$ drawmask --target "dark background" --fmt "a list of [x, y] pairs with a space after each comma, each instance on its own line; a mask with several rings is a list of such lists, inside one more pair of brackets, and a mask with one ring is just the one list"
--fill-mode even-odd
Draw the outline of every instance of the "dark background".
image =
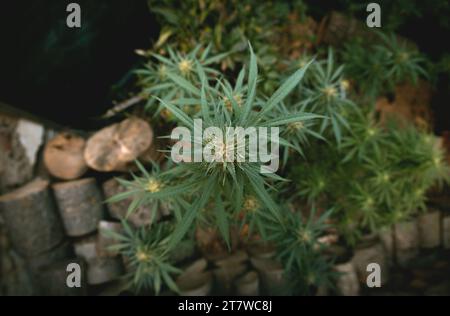
[[[94, 129], [106, 123], [97, 118], [111, 107], [113, 97], [126, 97], [119, 93], [130, 80], [131, 76], [130, 70], [141, 61], [133, 51], [137, 48], [149, 48], [160, 32], [154, 17], [150, 14], [145, 0], [83, 0], [73, 1], [80, 4], [82, 17], [82, 29], [71, 29], [66, 26], [66, 5], [72, 1], [64, 0], [30, 0], [28, 1], [3, 1], [0, 5], [0, 100], [14, 106], [69, 127], [84, 129]], [[449, 30], [449, 15], [432, 2], [424, 1], [419, 13], [410, 13], [405, 6], [406, 1], [398, 0], [377, 1], [382, 7], [382, 22], [398, 18], [402, 24], [397, 29], [398, 33], [415, 41], [434, 63], [445, 53], [449, 52], [447, 46]], [[435, 113], [436, 132], [440, 134], [444, 130], [450, 130], [450, 79], [448, 74], [439, 74], [435, 83], [437, 89], [433, 99], [432, 106]], [[369, 1], [349, 1], [309, 0], [307, 13], [318, 19], [325, 13], [331, 10], [338, 10], [354, 14], [362, 19], [366, 16], [365, 7]]]
[[[137, 48], [150, 48], [152, 38], [157, 37], [159, 32], [158, 26], [150, 14], [145, 0], [89, 0], [66, 1], [44, 0], [32, 0], [30, 1], [3, 1], [0, 5], [0, 71], [1, 75], [0, 100], [6, 103], [45, 118], [70, 127], [88, 129], [97, 127], [103, 123], [96, 118], [105, 112], [112, 104], [111, 97], [127, 79], [127, 72], [139, 62], [139, 57], [133, 52]], [[81, 28], [67, 28], [66, 21], [68, 14], [66, 7], [69, 2], [75, 2], [81, 5]]]
[[[450, 53], [449, 37], [450, 31], [450, 0], [379, 0], [375, 1], [363, 0], [305, 0], [308, 6], [308, 14], [317, 19], [321, 18], [324, 12], [335, 10], [347, 13], [365, 21], [367, 15], [366, 8], [368, 3], [373, 2], [378, 3], [381, 8], [382, 31], [393, 31], [398, 34], [413, 41], [432, 63], [437, 63], [445, 55]], [[450, 71], [439, 72], [439, 69], [433, 69], [432, 79], [435, 89], [432, 100], [431, 106], [434, 113], [434, 122], [435, 132], [440, 135], [445, 131], [450, 131]]]

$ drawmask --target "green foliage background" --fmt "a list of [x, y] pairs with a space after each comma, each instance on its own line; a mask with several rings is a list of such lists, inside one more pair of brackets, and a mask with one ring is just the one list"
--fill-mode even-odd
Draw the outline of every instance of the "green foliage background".
[[[331, 269], [334, 260], [323, 254], [327, 245], [318, 240], [334, 231], [339, 234], [341, 243], [352, 246], [357, 243], [360, 237], [415, 215], [426, 208], [427, 191], [434, 186], [448, 182], [450, 170], [445, 161], [445, 154], [434, 135], [413, 125], [401, 126], [396, 122], [380, 122], [374, 107], [376, 98], [389, 92], [398, 84], [427, 78], [426, 58], [414, 47], [403, 43], [392, 33], [378, 33], [375, 43], [356, 39], [337, 50], [321, 46], [302, 52], [298, 58], [287, 56], [268, 40], [278, 35], [288, 13], [297, 11], [299, 17], [306, 17], [307, 7], [304, 2], [254, 1], [166, 1], [149, 1], [149, 9], [159, 17], [162, 29], [159, 39], [151, 49], [139, 52], [145, 59], [145, 65], [136, 72], [141, 93], [146, 99], [145, 112], [156, 122], [164, 122], [193, 129], [193, 118], [202, 118], [208, 126], [217, 126], [225, 130], [230, 126], [280, 126], [283, 167], [277, 174], [263, 177], [258, 171], [259, 164], [245, 163], [195, 163], [167, 164], [161, 169], [155, 165], [150, 173], [139, 163], [140, 174], [121, 182], [129, 191], [113, 198], [110, 202], [133, 197], [129, 212], [144, 204], [166, 204], [174, 212], [167, 234], [162, 235], [151, 227], [134, 231], [131, 227], [126, 237], [120, 237], [123, 254], [133, 260], [132, 284], [138, 287], [148, 286], [158, 293], [163, 285], [176, 290], [170, 275], [176, 273], [166, 252], [175, 251], [180, 242], [191, 238], [195, 228], [205, 224], [216, 228], [231, 249], [230, 233], [233, 227], [250, 227], [248, 238], [254, 235], [277, 246], [277, 258], [283, 265], [290, 283], [289, 294], [312, 294], [321, 286], [330, 286], [334, 275]], [[387, 29], [395, 30], [401, 22], [392, 15]], [[161, 242], [167, 246], [161, 255], [151, 256], [159, 251]], [[408, 14], [417, 14], [411, 7], [405, 7]], [[358, 6], [345, 4], [352, 10]]]

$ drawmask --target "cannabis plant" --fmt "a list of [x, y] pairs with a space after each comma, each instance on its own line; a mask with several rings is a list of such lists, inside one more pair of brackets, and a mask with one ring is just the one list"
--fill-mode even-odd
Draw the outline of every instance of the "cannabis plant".
[[198, 85], [199, 76], [196, 74], [200, 71], [206, 75], [209, 81], [220, 73], [210, 66], [221, 61], [228, 54], [226, 53], [210, 56], [211, 44], [205, 48], [198, 44], [193, 50], [185, 54], [184, 53], [176, 52], [169, 45], [165, 48], [168, 56], [149, 52], [143, 52], [144, 55], [148, 55], [149, 60], [143, 68], [135, 71], [138, 77], [138, 84], [141, 88], [141, 94], [145, 96], [147, 101], [146, 106], [147, 111], [153, 110], [154, 115], [160, 115], [166, 119], [171, 120], [176, 119], [170, 112], [164, 111], [164, 107], [158, 107], [154, 109], [156, 97], [177, 104], [181, 99], [184, 105], [183, 110], [191, 114], [196, 114], [198, 105], [190, 98], [191, 94], [191, 90], [180, 89], [178, 82], [193, 85]]
[[[258, 76], [257, 58], [250, 46], [250, 59], [248, 71], [243, 67], [233, 85], [222, 76], [216, 76], [215, 84], [201, 66], [199, 61], [194, 58], [192, 62], [195, 67], [191, 82], [179, 75], [169, 75], [168, 79], [183, 94], [190, 97], [178, 99], [175, 103], [167, 99], [157, 98], [160, 105], [172, 113], [188, 136], [182, 139], [182, 146], [171, 152], [172, 159], [176, 160], [188, 150], [189, 160], [182, 160], [163, 171], [156, 168], [150, 174], [139, 165], [143, 176], [134, 176], [132, 181], [121, 180], [128, 191], [113, 198], [114, 202], [131, 196], [134, 200], [128, 211], [132, 212], [136, 207], [148, 203], [169, 202], [174, 212], [174, 228], [165, 244], [168, 251], [174, 251], [179, 243], [198, 222], [206, 218], [217, 226], [226, 243], [230, 245], [230, 226], [239, 219], [249, 220], [250, 227], [255, 227], [256, 233], [265, 236], [269, 224], [284, 228], [292, 222], [286, 222], [279, 207], [272, 197], [275, 183], [284, 180], [265, 164], [267, 160], [251, 160], [250, 141], [243, 144], [235, 141], [236, 131], [233, 127], [240, 127], [249, 131], [249, 139], [257, 135], [252, 131], [274, 127], [283, 129], [292, 124], [309, 124], [309, 121], [321, 119], [321, 116], [303, 111], [282, 112], [286, 108], [282, 103], [291, 91], [297, 87], [309, 65], [299, 69], [282, 83], [271, 97], [267, 98], [257, 92]], [[282, 137], [271, 140], [272, 149], [281, 146], [295, 147]], [[212, 160], [196, 160], [196, 154], [202, 155], [204, 148], [211, 148]], [[183, 106], [197, 104], [201, 107], [195, 115], [183, 111]], [[222, 132], [222, 135], [208, 133], [209, 128], [215, 128]], [[190, 159], [194, 154], [194, 163]], [[203, 136], [198, 136], [199, 130]], [[278, 159], [278, 155], [272, 158]]]
[[[218, 226], [227, 241], [229, 228], [229, 217], [241, 210], [244, 202], [243, 197], [249, 194], [255, 195], [260, 202], [266, 206], [269, 215], [276, 219], [280, 220], [278, 208], [268, 192], [267, 182], [282, 179], [274, 173], [266, 173], [264, 177], [260, 172], [266, 168], [261, 162], [241, 161], [238, 156], [242, 152], [248, 152], [248, 147], [238, 149], [236, 142], [228, 143], [222, 139], [215, 137], [200, 140], [194, 136], [188, 140], [191, 144], [198, 145], [202, 148], [206, 146], [212, 146], [221, 158], [229, 158], [229, 154], [233, 156], [230, 163], [224, 159], [214, 159], [210, 162], [190, 163], [182, 163], [175, 166], [171, 172], [177, 175], [178, 180], [192, 185], [193, 189], [185, 193], [193, 202], [192, 206], [187, 210], [174, 233], [172, 245], [176, 244], [184, 235], [207, 202], [213, 199], [215, 206], [214, 212]], [[299, 70], [286, 80], [276, 92], [268, 100], [257, 97], [257, 85], [258, 69], [255, 55], [251, 50], [250, 64], [247, 76], [247, 84], [239, 103], [232, 91], [241, 91], [244, 84], [245, 68], [241, 70], [233, 89], [231, 84], [224, 79], [212, 88], [203, 73], [199, 72], [200, 80], [203, 85], [199, 88], [179, 82], [183, 89], [190, 90], [196, 96], [201, 108], [200, 113], [203, 124], [202, 128], [204, 132], [210, 127], [218, 127], [225, 135], [230, 136], [230, 128], [238, 126], [245, 128], [274, 127], [283, 127], [290, 123], [306, 121], [319, 117], [312, 114], [304, 112], [273, 118], [267, 114], [278, 107], [283, 100], [298, 84], [302, 78], [307, 67]], [[195, 135], [196, 123], [178, 107], [183, 105], [176, 105], [160, 99], [161, 104], [175, 115], [183, 125], [191, 131], [191, 135]], [[281, 138], [278, 145], [289, 145]]]
[[343, 139], [341, 147], [342, 152], [345, 152], [345, 156], [343, 160], [344, 163], [356, 158], [361, 161], [365, 157], [369, 157], [373, 153], [380, 155], [382, 146], [387, 143], [384, 139], [385, 131], [379, 122], [377, 122], [374, 112], [365, 108], [355, 108], [347, 118], [349, 122], [349, 129]]
[[300, 212], [293, 212], [285, 207], [283, 213], [284, 229], [278, 223], [273, 223], [269, 228], [270, 232], [268, 238], [277, 245], [277, 257], [282, 263], [285, 270], [285, 278], [290, 281], [284, 294], [305, 295], [313, 294], [319, 287], [332, 288], [331, 282], [334, 276], [332, 270], [332, 261], [329, 260], [322, 254], [327, 245], [319, 241], [324, 233], [330, 227], [327, 223], [332, 212], [331, 210], [325, 212], [319, 216], [316, 216], [317, 212], [313, 207], [306, 220]]
[[261, 84], [260, 82], [259, 90], [267, 94], [273, 93], [277, 86], [280, 71], [279, 66], [284, 58], [282, 52], [286, 45], [278, 45], [268, 44], [278, 40], [282, 32], [281, 27], [287, 26], [287, 17], [293, 11], [304, 17], [305, 6], [302, 0], [298, 0], [287, 2], [274, 1], [240, 0], [223, 1], [217, 0], [207, 1], [187, 0], [183, 1], [169, 0], [159, 1], [149, 0], [149, 8], [157, 17], [160, 21], [162, 28], [159, 38], [152, 49], [156, 52], [168, 42], [181, 52], [187, 52], [191, 50], [199, 43], [211, 43], [213, 53], [228, 52], [233, 53], [221, 60], [220, 67], [223, 71], [234, 71], [247, 61], [246, 50], [248, 40], [258, 52]]
[[372, 97], [376, 97], [381, 93], [391, 91], [398, 84], [406, 81], [410, 81], [416, 84], [419, 76], [428, 77], [424, 67], [426, 60], [412, 45], [400, 40], [393, 34], [385, 34], [381, 32], [377, 33], [379, 41], [368, 43], [363, 39], [359, 38], [345, 45], [343, 53], [343, 60], [346, 66], [346, 74], [356, 82], [362, 93], [367, 94]]
[[393, 122], [382, 127], [376, 121], [372, 111], [365, 112], [356, 110], [350, 116], [350, 130], [343, 137], [341, 147], [325, 143], [317, 144], [314, 149], [307, 152], [307, 158], [314, 159], [294, 168], [294, 178], [298, 178], [298, 194], [303, 198], [322, 207], [335, 207], [334, 218], [339, 229], [349, 243], [354, 243], [364, 233], [377, 230], [386, 225], [390, 225], [413, 215], [426, 207], [426, 192], [433, 186], [448, 182], [448, 166], [444, 160], [444, 151], [438, 144], [435, 137], [420, 131], [413, 127], [400, 128]]
[[375, 47], [379, 50], [386, 56], [386, 69], [389, 71], [384, 75], [391, 80], [387, 82], [393, 84], [389, 87], [392, 89], [393, 85], [406, 81], [411, 81], [416, 84], [419, 76], [427, 77], [427, 74], [422, 66], [425, 62], [425, 59], [413, 48], [406, 43], [399, 40], [395, 34], [389, 34], [379, 33], [383, 44]]
[[106, 201], [109, 203], [114, 203], [132, 197], [133, 201], [129, 205], [127, 212], [127, 217], [134, 212], [140, 207], [144, 205], [149, 205], [152, 217], [149, 222], [154, 222], [155, 219], [160, 210], [169, 209], [180, 219], [181, 213], [181, 209], [185, 203], [181, 197], [168, 194], [161, 193], [162, 190], [171, 184], [172, 179], [170, 171], [162, 171], [159, 165], [155, 163], [152, 163], [152, 169], [149, 173], [140, 162], [136, 160], [136, 164], [141, 174], [140, 176], [131, 173], [132, 180], [117, 178], [117, 180], [126, 190], [126, 191], [113, 196]]
[[105, 233], [118, 241], [115, 245], [110, 246], [111, 250], [119, 251], [124, 258], [127, 270], [127, 275], [125, 275], [129, 283], [129, 287], [139, 291], [142, 289], [151, 289], [156, 295], [160, 292], [164, 285], [173, 291], [178, 293], [178, 289], [173, 279], [173, 275], [180, 273], [180, 270], [174, 267], [170, 261], [169, 250], [167, 246], [169, 241], [172, 230], [169, 223], [160, 223], [154, 226], [149, 230], [148, 227], [132, 228], [126, 221], [122, 221], [123, 230], [122, 234], [107, 230]]
[[[333, 50], [329, 49], [326, 58], [323, 59], [319, 58], [313, 62], [306, 77], [298, 87], [293, 98], [297, 101], [292, 104], [298, 104], [302, 110], [308, 111], [321, 115], [326, 118], [317, 125], [315, 137], [322, 135], [327, 138], [331, 135], [340, 143], [344, 129], [348, 129], [348, 124], [345, 117], [350, 110], [354, 105], [352, 101], [347, 97], [347, 91], [349, 87], [349, 82], [343, 77], [343, 66], [338, 64], [335, 60]], [[298, 67], [305, 64], [305, 59], [308, 55], [306, 54], [290, 64], [290, 68]]]
[[[169, 0], [160, 1], [148, 0], [149, 10], [155, 14], [163, 27], [159, 38], [154, 47], [159, 48], [165, 43], [170, 42], [176, 44], [179, 51], [188, 51], [199, 43], [212, 43], [215, 51], [234, 51], [245, 52], [247, 41], [251, 41], [258, 51], [264, 47], [271, 49], [277, 49], [263, 44], [273, 32], [274, 28], [281, 24], [292, 9], [304, 14], [305, 8], [303, 1], [297, 0], [286, 3], [273, 0], [262, 2], [255, 0], [234, 0], [226, 2], [217, 0], [207, 1], [187, 0], [183, 1]], [[231, 58], [224, 62], [223, 66], [233, 66], [237, 59]], [[244, 60], [243, 54], [240, 54], [239, 59]]]
[[[289, 142], [290, 146], [283, 146], [283, 165], [287, 164], [289, 153], [295, 151], [304, 157], [305, 156], [303, 148], [309, 145], [309, 139], [314, 138], [324, 140], [326, 139], [317, 131], [317, 126], [320, 120], [327, 119], [327, 117], [314, 114], [314, 116], [309, 120], [300, 121], [288, 123], [285, 128], [281, 132], [281, 136]], [[283, 103], [282, 103], [270, 115], [274, 117], [287, 117], [296, 113], [304, 113], [308, 115], [306, 110], [309, 100], [295, 104], [288, 107]]]

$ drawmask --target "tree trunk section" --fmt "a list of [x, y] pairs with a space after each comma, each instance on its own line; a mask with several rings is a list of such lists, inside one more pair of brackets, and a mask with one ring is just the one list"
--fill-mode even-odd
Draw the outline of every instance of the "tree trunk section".
[[434, 248], [439, 247], [440, 243], [440, 238], [441, 234], [440, 230], [440, 212], [433, 210], [429, 212], [418, 217], [419, 236], [420, 247], [426, 249]]
[[73, 237], [82, 236], [95, 231], [102, 216], [103, 208], [103, 201], [102, 196], [96, 184], [95, 179], [91, 178], [84, 179], [67, 182], [58, 183], [53, 185], [54, 192], [57, 203], [67, 234]]
[[88, 166], [95, 170], [104, 172], [117, 171], [122, 171], [126, 170], [128, 165], [149, 149], [152, 143], [153, 137], [153, 132], [149, 124], [144, 120], [137, 118], [129, 118], [120, 123], [109, 126], [99, 131], [89, 138], [86, 145], [84, 156]]
[[[86, 269], [83, 261], [79, 259], [70, 259], [66, 260], [62, 260], [54, 263], [42, 269], [33, 276], [37, 285], [39, 295], [48, 296], [81, 296], [86, 294], [87, 290], [85, 273]], [[67, 284], [67, 278], [72, 271], [67, 271], [67, 266], [71, 263], [79, 264], [81, 272], [80, 287], [69, 287]]]
[[79, 178], [86, 172], [88, 168], [84, 158], [85, 140], [80, 137], [70, 133], [60, 133], [46, 144], [43, 156], [46, 168], [52, 176], [66, 180], [73, 180]]
[[417, 222], [415, 219], [410, 221], [401, 223], [395, 225], [395, 241], [396, 259], [397, 263], [401, 266], [405, 266], [410, 260], [416, 257], [419, 251], [419, 234]]
[[357, 274], [354, 266], [352, 261], [348, 261], [350, 262], [340, 264], [335, 266], [334, 268], [336, 272], [340, 273], [337, 280], [336, 285], [337, 290], [339, 295], [348, 296], [355, 296], [359, 295], [360, 287]]
[[0, 207], [9, 235], [11, 241], [14, 247], [19, 253], [25, 257], [29, 257], [37, 255], [50, 250], [62, 241], [64, 235], [63, 231], [63, 227], [59, 218], [49, 191], [49, 185], [48, 181], [37, 179], [18, 189], [0, 197]]
[[115, 280], [121, 276], [123, 272], [123, 266], [121, 261], [119, 257], [113, 258], [102, 258], [98, 257], [88, 262], [88, 269], [87, 276], [88, 284], [93, 285], [97, 285], [109, 282]]

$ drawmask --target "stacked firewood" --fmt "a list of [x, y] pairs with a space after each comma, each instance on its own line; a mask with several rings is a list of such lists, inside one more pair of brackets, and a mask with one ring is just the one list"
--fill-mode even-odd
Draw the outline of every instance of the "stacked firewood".
[[360, 243], [356, 247], [352, 255], [335, 267], [336, 271], [341, 273], [336, 284], [339, 295], [358, 295], [363, 287], [367, 287], [366, 281], [369, 274], [366, 267], [371, 263], [376, 263], [380, 266], [381, 272], [381, 287], [385, 286], [389, 281], [389, 272], [393, 267], [402, 268], [408, 268], [414, 260], [418, 258], [421, 252], [431, 249], [435, 251], [442, 247], [446, 251], [450, 250], [450, 213], [444, 204], [435, 208], [430, 207], [427, 212], [420, 215], [416, 218], [396, 224], [391, 227], [387, 227], [377, 234], [365, 236]]
[[256, 243], [250, 246], [237, 249], [229, 253], [222, 252], [222, 255], [215, 254], [214, 256], [204, 254], [201, 258], [187, 265], [183, 269], [183, 273], [177, 278], [176, 282], [182, 296], [186, 296], [225, 295], [253, 296], [262, 295], [280, 295], [285, 294], [286, 282], [282, 265], [275, 258], [275, 252], [273, 247], [267, 244]]
[[[119, 220], [125, 217], [130, 200], [108, 205], [104, 203], [106, 199], [125, 190], [113, 177], [100, 184], [97, 179], [103, 177], [93, 177], [99, 172], [105, 172], [105, 177], [112, 172], [124, 172], [133, 168], [136, 159], [146, 162], [160, 159], [153, 140], [154, 136], [152, 129], [146, 121], [138, 118], [129, 118], [121, 122], [107, 127], [95, 133], [87, 139], [70, 132], [59, 133], [45, 144], [43, 152], [43, 162], [50, 176], [45, 178], [37, 178], [14, 190], [0, 196], [0, 210], [7, 232], [8, 238], [14, 249], [24, 260], [31, 279], [33, 294], [52, 295], [84, 295], [90, 289], [116, 281], [124, 272], [123, 262], [117, 253], [111, 252], [108, 247], [115, 242], [104, 234], [104, 230], [120, 231], [122, 227]], [[151, 207], [143, 206], [128, 219], [135, 226], [149, 225], [151, 219], [159, 217], [151, 215]], [[66, 281], [69, 274], [67, 268], [70, 263], [77, 263], [81, 267], [82, 277], [82, 284], [80, 288], [67, 286]]]

